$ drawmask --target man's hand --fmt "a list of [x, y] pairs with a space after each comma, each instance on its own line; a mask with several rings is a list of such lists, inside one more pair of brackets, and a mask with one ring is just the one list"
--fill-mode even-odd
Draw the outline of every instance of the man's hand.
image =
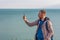
[[47, 37], [45, 38], [43, 39], [45, 40], [51, 40], [51, 39]]
[[26, 16], [23, 16], [23, 20], [26, 21], [27, 20]]

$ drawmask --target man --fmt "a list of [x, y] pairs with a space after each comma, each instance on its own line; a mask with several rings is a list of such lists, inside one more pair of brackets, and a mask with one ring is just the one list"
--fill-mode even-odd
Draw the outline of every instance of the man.
[[23, 16], [23, 19], [28, 26], [33, 27], [31, 26], [36, 26], [37, 25], [38, 26], [37, 31], [35, 36], [35, 40], [53, 40], [53, 35], [54, 33], [51, 21], [50, 20], [47, 16], [46, 18], [46, 11], [44, 10], [40, 10], [38, 16], [39, 20], [38, 18], [37, 20], [33, 22], [29, 22], [26, 17], [27, 16]]

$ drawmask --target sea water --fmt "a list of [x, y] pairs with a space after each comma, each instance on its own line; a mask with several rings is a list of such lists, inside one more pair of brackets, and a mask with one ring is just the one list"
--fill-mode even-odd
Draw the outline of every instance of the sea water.
[[[32, 22], [38, 19], [38, 15], [39, 11], [40, 10], [42, 9], [0, 9], [0, 40], [33, 40], [34, 39], [37, 28], [37, 26], [29, 27], [23, 20], [23, 15], [26, 15], [27, 19], [31, 22]], [[54, 32], [54, 40], [60, 40], [60, 29], [59, 31], [60, 27], [60, 9], [46, 9], [46, 13], [47, 15], [45, 16], [49, 17], [53, 24]]]

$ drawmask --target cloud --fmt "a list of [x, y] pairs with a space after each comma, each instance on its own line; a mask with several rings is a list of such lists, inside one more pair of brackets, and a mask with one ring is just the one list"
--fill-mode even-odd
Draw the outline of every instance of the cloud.
[[48, 8], [48, 7], [53, 5], [60, 4], [60, 1], [58, 0], [0, 0], [0, 8]]
[[52, 9], [60, 9], [60, 4], [55, 4], [57, 5], [52, 5], [47, 7], [47, 8]]

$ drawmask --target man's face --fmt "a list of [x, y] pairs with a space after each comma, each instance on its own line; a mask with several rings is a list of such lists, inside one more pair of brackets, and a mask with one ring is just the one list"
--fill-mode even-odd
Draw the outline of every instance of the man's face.
[[38, 16], [40, 20], [41, 17], [41, 19], [45, 17], [47, 15], [45, 13], [41, 12], [39, 12]]

